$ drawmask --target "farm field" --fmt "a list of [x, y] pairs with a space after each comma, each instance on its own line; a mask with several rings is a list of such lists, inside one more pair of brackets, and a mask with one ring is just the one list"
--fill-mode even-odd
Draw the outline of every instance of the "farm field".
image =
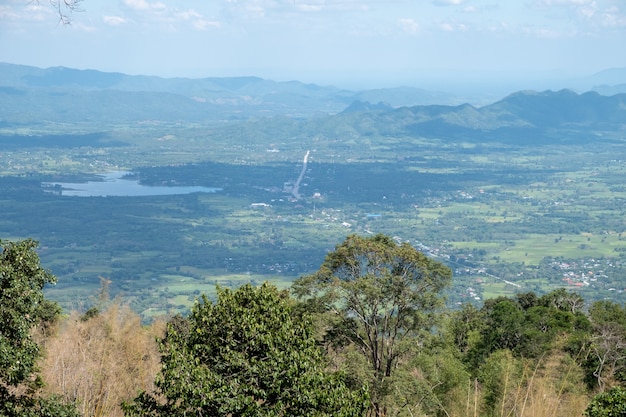
[[[26, 134], [39, 139], [0, 152], [0, 212], [0, 236], [5, 240], [32, 237], [40, 241], [42, 263], [60, 278], [58, 284], [46, 291], [66, 308], [88, 308], [103, 279], [111, 280], [110, 292], [128, 301], [144, 318], [187, 311], [200, 293], [214, 294], [216, 285], [234, 287], [247, 282], [271, 282], [286, 288], [297, 277], [317, 270], [326, 253], [349, 234], [385, 233], [410, 244], [450, 266], [456, 273], [447, 299], [450, 305], [531, 290], [543, 293], [562, 286], [580, 291], [586, 300], [607, 299], [625, 302], [626, 274], [626, 144], [622, 130], [553, 131], [537, 138], [523, 135], [479, 138], [383, 132], [382, 125], [364, 123], [369, 115], [338, 115], [298, 121], [287, 118], [270, 118], [222, 123], [83, 124], [1, 128], [0, 133], [10, 144]], [[152, 187], [211, 187], [214, 192], [184, 192], [167, 195], [67, 196], [61, 184], [94, 188], [111, 171], [126, 173], [118, 182], [148, 190]], [[305, 155], [309, 155], [304, 173], [298, 184]]]

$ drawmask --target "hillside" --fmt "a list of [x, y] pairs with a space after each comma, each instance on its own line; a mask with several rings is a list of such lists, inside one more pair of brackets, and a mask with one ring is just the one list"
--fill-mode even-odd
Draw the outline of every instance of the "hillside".
[[449, 140], [491, 141], [496, 140], [518, 143], [536, 143], [562, 139], [556, 130], [568, 130], [568, 140], [577, 140], [587, 138], [589, 134], [596, 131], [622, 129], [626, 124], [626, 94], [619, 94], [612, 96], [603, 96], [595, 92], [579, 94], [569, 90], [539, 92], [527, 91], [514, 93], [495, 103], [479, 108], [466, 104], [458, 106], [418, 106], [395, 109], [384, 109], [362, 106], [351, 106], [338, 116], [362, 134], [373, 134], [370, 126], [376, 126], [377, 134], [386, 135], [413, 135], [430, 138], [445, 138]]
[[56, 67], [44, 69], [20, 65], [0, 63], [0, 120], [5, 124], [39, 123], [43, 120], [51, 122], [72, 122], [87, 123], [126, 122], [136, 120], [155, 119], [166, 122], [191, 122], [242, 119], [280, 115], [307, 117], [317, 113], [332, 114], [340, 111], [355, 100], [382, 101], [394, 106], [422, 104], [453, 100], [448, 95], [410, 88], [382, 89], [359, 92], [350, 91], [328, 86], [321, 86], [294, 81], [278, 82], [251, 76], [246, 77], [168, 78]]

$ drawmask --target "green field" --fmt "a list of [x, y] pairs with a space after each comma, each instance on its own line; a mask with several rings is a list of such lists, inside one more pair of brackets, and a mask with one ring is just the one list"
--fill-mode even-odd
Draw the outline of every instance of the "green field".
[[[112, 280], [111, 293], [123, 298], [146, 317], [186, 311], [200, 293], [214, 294], [216, 284], [231, 287], [244, 283], [270, 281], [285, 289], [297, 277], [317, 270], [326, 253], [350, 233], [384, 233], [417, 246], [455, 270], [454, 285], [449, 294], [449, 303], [471, 300], [468, 287], [481, 299], [527, 290], [542, 292], [560, 285], [583, 286], [585, 299], [608, 298], [625, 301], [623, 292], [610, 290], [625, 288], [626, 224], [626, 163], [626, 145], [619, 132], [607, 133], [594, 146], [568, 142], [535, 146], [521, 146], [495, 142], [480, 144], [410, 136], [345, 137], [312, 130], [292, 130], [291, 122], [276, 120], [233, 125], [85, 126], [81, 129], [107, 130], [108, 139], [127, 144], [123, 146], [39, 148], [1, 152], [0, 161], [2, 187], [0, 235], [3, 239], [35, 238], [41, 242], [40, 254], [44, 265], [59, 277], [58, 285], [46, 291], [66, 308], [88, 307], [98, 290], [100, 276]], [[113, 169], [132, 170], [144, 185], [197, 185], [222, 188], [218, 193], [136, 197], [66, 197], [42, 192], [41, 182], [78, 182]], [[302, 157], [309, 150], [311, 156], [300, 188], [301, 198], [296, 200], [289, 190], [302, 168]], [[82, 133], [56, 125], [58, 134]], [[602, 278], [591, 281], [584, 278], [589, 271]], [[4, 128], [2, 134], [16, 134], [22, 131]]]

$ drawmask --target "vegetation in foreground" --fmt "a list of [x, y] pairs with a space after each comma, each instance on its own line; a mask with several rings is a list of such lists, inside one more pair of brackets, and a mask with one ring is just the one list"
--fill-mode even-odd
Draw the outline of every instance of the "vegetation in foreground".
[[385, 234], [366, 237], [352, 235], [330, 252], [317, 273], [300, 278], [292, 289], [297, 298], [266, 283], [257, 288], [249, 284], [235, 290], [221, 289], [215, 304], [202, 296], [188, 317], [176, 316], [144, 326], [136, 313], [108, 297], [105, 280], [95, 308], [62, 318], [56, 305], [44, 299], [42, 288], [55, 278], [40, 267], [34, 241], [4, 242], [0, 263], [0, 388], [2, 416], [104, 416], [169, 415], [278, 416], [282, 415], [397, 416], [621, 416], [626, 402], [622, 387], [626, 382], [626, 308], [610, 301], [599, 301], [587, 306], [580, 295], [560, 289], [540, 297], [532, 292], [489, 300], [479, 309], [468, 303], [455, 312], [442, 308], [442, 292], [451, 279], [450, 270], [406, 244], [399, 245]]

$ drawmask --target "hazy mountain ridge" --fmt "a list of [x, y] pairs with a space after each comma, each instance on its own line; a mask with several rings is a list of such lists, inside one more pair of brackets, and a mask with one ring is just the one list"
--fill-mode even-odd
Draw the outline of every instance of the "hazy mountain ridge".
[[[383, 99], [396, 97], [396, 102], [429, 97], [434, 100], [437, 94], [414, 88], [383, 89], [355, 92], [293, 81], [277, 82], [255, 77], [206, 78], [201, 79], [163, 78], [57, 67], [46, 69], [0, 63], [0, 122], [4, 126], [52, 122], [89, 123], [141, 122], [146, 120], [170, 123], [201, 122], [216, 120], [244, 120], [277, 116], [288, 116], [295, 119], [308, 118], [314, 114], [333, 115], [295, 124], [288, 128], [297, 136], [312, 129], [339, 137], [346, 132], [364, 136], [379, 135], [409, 135], [477, 140], [501, 139], [505, 140], [544, 139], [556, 130], [565, 129], [581, 137], [590, 131], [623, 129], [626, 125], [626, 94], [603, 96], [596, 92], [577, 93], [567, 89], [556, 91], [519, 91], [486, 106], [433, 104], [397, 107]], [[621, 79], [622, 70], [607, 71], [613, 81]], [[597, 80], [608, 79], [598, 75]]]
[[569, 90], [539, 92], [527, 91], [514, 93], [492, 104], [478, 108], [468, 104], [457, 106], [417, 106], [388, 110], [366, 110], [355, 112], [353, 107], [336, 117], [342, 117], [362, 134], [372, 134], [371, 127], [376, 126], [377, 134], [390, 135], [408, 134], [417, 136], [479, 140], [501, 139], [509, 141], [514, 140], [528, 140], [535, 142], [540, 139], [545, 139], [558, 130], [567, 130], [571, 138], [582, 136], [591, 131], [600, 130], [618, 130], [626, 128], [626, 93], [607, 97], [594, 92], [579, 94]]
[[[32, 121], [47, 120], [54, 122], [66, 122], [68, 117], [74, 117], [75, 122], [93, 121], [104, 108], [124, 102], [133, 103], [125, 112], [119, 111], [116, 117], [122, 121], [145, 118], [146, 109], [152, 109], [159, 115], [165, 114], [165, 121], [193, 121], [235, 119], [280, 115], [296, 117], [309, 117], [317, 113], [332, 114], [340, 112], [355, 101], [382, 102], [391, 107], [438, 103], [451, 104], [457, 100], [449, 94], [408, 87], [388, 88], [355, 92], [330, 86], [322, 86], [294, 81], [278, 82], [253, 76], [230, 77], [184, 78], [168, 78], [56, 67], [43, 69], [30, 66], [0, 63], [0, 97], [4, 105], [0, 105], [0, 117], [5, 123], [28, 123]], [[108, 118], [100, 117], [103, 122], [111, 121], [112, 112], [108, 110]], [[69, 100], [58, 100], [59, 95]], [[42, 115], [34, 120], [28, 117]], [[161, 97], [157, 94], [171, 94]]]
[[[81, 70], [59, 67], [43, 69], [12, 64], [0, 63], [0, 93], [5, 103], [2, 113], [4, 120], [11, 120], [11, 109], [16, 116], [23, 115], [22, 109], [31, 108], [32, 103], [41, 110], [55, 107], [57, 114], [74, 114], [79, 121], [84, 121], [84, 113], [97, 114], [102, 108], [122, 102], [134, 103], [127, 113], [118, 112], [121, 120], [145, 118], [143, 109], [152, 108], [157, 114], [166, 113], [165, 121], [194, 121], [274, 115], [307, 116], [319, 111], [332, 113], [341, 110], [351, 102], [353, 93], [330, 87], [322, 87], [296, 82], [277, 82], [256, 77], [237, 77], [190, 79], [186, 78], [163, 78], [150, 76], [109, 73], [92, 70]], [[79, 109], [71, 101], [55, 101], [49, 95], [72, 97], [82, 104]]]

